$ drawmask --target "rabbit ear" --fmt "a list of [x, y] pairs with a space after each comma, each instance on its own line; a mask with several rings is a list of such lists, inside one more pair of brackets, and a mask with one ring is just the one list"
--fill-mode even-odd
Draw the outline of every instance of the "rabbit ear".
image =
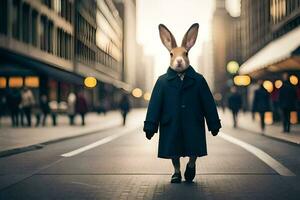
[[174, 48], [177, 47], [176, 41], [174, 37], [170, 31], [169, 31], [165, 25], [161, 24], [159, 24], [159, 32], [161, 40], [165, 47], [170, 51]]
[[194, 23], [188, 30], [185, 35], [182, 41], [182, 42], [181, 46], [186, 48], [187, 51], [189, 51], [194, 45], [196, 41], [198, 33], [199, 25], [198, 23]]

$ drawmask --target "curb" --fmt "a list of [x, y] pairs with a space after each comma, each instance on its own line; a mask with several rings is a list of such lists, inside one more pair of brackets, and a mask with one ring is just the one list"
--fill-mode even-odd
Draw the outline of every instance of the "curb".
[[61, 142], [63, 141], [77, 138], [94, 134], [100, 132], [108, 130], [115, 127], [117, 127], [120, 125], [113, 125], [115, 126], [108, 127], [101, 129], [89, 131], [85, 132], [81, 134], [70, 136], [58, 138], [50, 140], [44, 142], [31, 145], [27, 146], [10, 149], [2, 151], [0, 151], [0, 158], [22, 153], [36, 150], [41, 149], [45, 146], [47, 145], [56, 143]]
[[300, 145], [300, 143], [294, 142], [280, 138], [275, 137], [267, 134], [251, 130], [248, 129], [243, 127], [239, 127], [239, 129], [240, 129], [250, 132], [261, 135], [262, 136], [272, 139], [277, 141], [282, 142], [293, 145], [299, 147]]

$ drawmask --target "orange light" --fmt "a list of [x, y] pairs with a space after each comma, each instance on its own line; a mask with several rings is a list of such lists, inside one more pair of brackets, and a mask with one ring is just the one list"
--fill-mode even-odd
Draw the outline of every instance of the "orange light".
[[263, 86], [270, 94], [272, 92], [274, 88], [273, 87], [273, 83], [271, 81], [267, 80], [263, 82]]
[[25, 78], [25, 86], [26, 86], [30, 87], [35, 88], [39, 87], [39, 78], [34, 76], [29, 76]]
[[282, 87], [283, 83], [281, 80], [276, 80], [275, 83], [275, 87], [278, 89]]
[[6, 88], [7, 84], [7, 81], [5, 77], [0, 77], [0, 88]]
[[22, 87], [23, 85], [23, 78], [21, 77], [10, 77], [9, 80], [9, 87], [11, 88], [15, 88]]
[[297, 76], [293, 75], [292, 74], [289, 78], [291, 84], [296, 85], [298, 84], [298, 80], [299, 81]]
[[149, 92], [145, 92], [147, 93], [144, 93], [144, 98], [147, 102], [148, 101], [150, 100], [151, 94]]
[[89, 88], [94, 88], [97, 84], [97, 79], [94, 77], [86, 77], [84, 81], [84, 85]]
[[239, 76], [235, 76], [233, 82], [234, 80], [234, 84], [238, 86], [248, 86], [251, 82], [251, 78], [247, 75], [237, 75]]
[[140, 98], [143, 94], [142, 90], [140, 88], [136, 88], [132, 90], [132, 95], [137, 98]]
[[298, 116], [296, 111], [292, 111], [290, 114], [290, 123], [293, 124], [297, 124], [298, 122]]

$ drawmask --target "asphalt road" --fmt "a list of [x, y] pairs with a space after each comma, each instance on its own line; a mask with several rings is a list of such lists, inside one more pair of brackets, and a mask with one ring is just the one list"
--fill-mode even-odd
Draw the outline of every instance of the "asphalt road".
[[[141, 127], [136, 122], [124, 127], [118, 127], [94, 134], [48, 145], [41, 149], [7, 157], [0, 158], [0, 199], [117, 199], [212, 199], [220, 199], [224, 200], [239, 199], [300, 199], [300, 147], [275, 140], [239, 129], [234, 130], [229, 127], [223, 127], [222, 132], [251, 146], [266, 154], [295, 175], [287, 176], [278, 174], [278, 166], [271, 166], [252, 152], [219, 136], [215, 137], [207, 134], [208, 146], [208, 156], [197, 159], [197, 175], [193, 183], [170, 184], [170, 177], [173, 172], [172, 166], [169, 160], [157, 158], [157, 135], [150, 141], [146, 140]], [[183, 158], [181, 168], [183, 173], [187, 159]]]

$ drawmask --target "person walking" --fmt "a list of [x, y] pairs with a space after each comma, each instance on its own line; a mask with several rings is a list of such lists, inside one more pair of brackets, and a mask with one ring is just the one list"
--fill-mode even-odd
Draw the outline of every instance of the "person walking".
[[296, 91], [294, 87], [289, 81], [289, 75], [286, 73], [284, 73], [283, 76], [283, 84], [279, 91], [279, 102], [282, 113], [283, 127], [283, 132], [287, 133], [290, 132], [290, 112], [296, 109], [296, 102], [297, 96]]
[[231, 88], [231, 92], [228, 98], [228, 106], [232, 113], [233, 119], [233, 127], [235, 128], [237, 127], [237, 123], [238, 113], [242, 106], [242, 99], [241, 95], [237, 92], [237, 88], [234, 86], [232, 87]]
[[[32, 107], [34, 106], [35, 102], [35, 100], [32, 92], [29, 88], [25, 87], [24, 87], [21, 93], [21, 107], [27, 121], [27, 126], [31, 127], [31, 115]], [[22, 119], [23, 121], [23, 117], [22, 115]]]
[[47, 95], [43, 94], [40, 99], [40, 107], [43, 115], [42, 124], [44, 127], [46, 124], [47, 116], [49, 115], [50, 111], [49, 103]]
[[84, 126], [85, 124], [85, 116], [88, 111], [88, 109], [86, 99], [81, 91], [77, 96], [76, 100], [76, 104], [75, 109], [76, 107], [76, 113], [78, 113], [81, 117], [81, 125]]
[[76, 95], [72, 92], [68, 95], [67, 102], [67, 112], [69, 119], [69, 123], [70, 125], [74, 125], [74, 120], [76, 112], [75, 108], [76, 100]]
[[19, 90], [17, 89], [13, 89], [9, 91], [7, 97], [7, 105], [10, 112], [11, 117], [12, 127], [18, 127], [19, 125], [20, 108], [21, 100], [21, 94]]
[[131, 107], [130, 104], [128, 96], [125, 94], [124, 94], [121, 99], [119, 106], [119, 108], [120, 108], [123, 119], [123, 126], [127, 125], [126, 124], [126, 119], [127, 115], [129, 112]]
[[268, 111], [270, 111], [270, 95], [267, 90], [263, 87], [262, 81], [259, 81], [259, 88], [256, 90], [255, 90], [253, 102], [252, 107], [252, 112], [254, 113], [258, 112], [260, 117], [260, 122], [261, 130], [264, 131], [265, 129], [265, 113]]
[[[22, 111], [25, 116], [25, 117], [27, 121], [27, 126], [31, 127], [31, 117], [32, 107], [34, 106], [35, 102], [35, 100], [32, 92], [29, 88], [25, 87], [24, 87], [21, 93], [21, 105]], [[23, 122], [23, 118], [24, 116], [22, 116], [22, 120]]]

